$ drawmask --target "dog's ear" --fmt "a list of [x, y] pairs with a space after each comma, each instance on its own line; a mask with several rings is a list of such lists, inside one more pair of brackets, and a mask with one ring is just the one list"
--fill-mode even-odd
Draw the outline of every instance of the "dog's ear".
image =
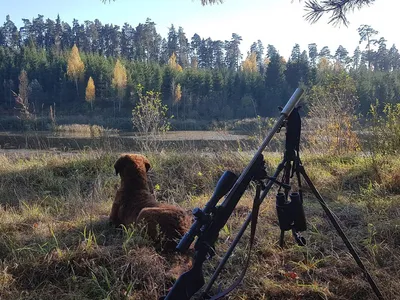
[[117, 175], [121, 174], [121, 172], [122, 172], [125, 165], [125, 157], [121, 157], [115, 162], [114, 167], [116, 174]]
[[116, 164], [114, 165], [116, 176], [118, 176], [119, 172], [119, 170]]
[[145, 165], [146, 171], [147, 173], [151, 167], [150, 163], [147, 158], [144, 157], [143, 161]]

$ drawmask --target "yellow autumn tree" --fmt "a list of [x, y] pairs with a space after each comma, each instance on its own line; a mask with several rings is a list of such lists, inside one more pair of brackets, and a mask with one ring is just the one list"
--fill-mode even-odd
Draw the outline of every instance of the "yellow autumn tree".
[[332, 66], [332, 65], [328, 58], [324, 57], [321, 57], [317, 66], [318, 70], [322, 72], [328, 71], [333, 69]]
[[317, 65], [317, 72], [319, 77], [324, 78], [334, 70], [334, 68], [332, 64], [329, 59], [325, 57], [321, 57]]
[[174, 103], [176, 103], [180, 101], [182, 96], [181, 85], [179, 84], [177, 84], [174, 91]]
[[246, 59], [242, 64], [242, 69], [245, 73], [246, 72], [252, 73], [257, 72], [257, 55], [255, 52], [251, 52]]
[[78, 48], [75, 43], [71, 50], [68, 60], [67, 70], [67, 74], [71, 79], [75, 81], [76, 88], [77, 92], [77, 96], [79, 97], [78, 82], [79, 80], [83, 79], [84, 71], [84, 64], [81, 59], [80, 56]]
[[123, 98], [125, 95], [126, 88], [127, 84], [127, 74], [126, 69], [122, 64], [119, 59], [117, 59], [116, 64], [114, 68], [112, 82], [113, 87], [117, 90], [117, 92], [119, 103], [119, 111], [121, 110], [121, 106]]
[[174, 70], [178, 72], [181, 72], [182, 71], [182, 67], [177, 63], [177, 58], [175, 53], [174, 51], [168, 61], [169, 66]]
[[30, 111], [30, 104], [28, 99], [29, 93], [30, 95], [29, 86], [29, 82], [26, 70], [22, 70], [18, 78], [19, 80], [19, 92], [18, 94], [13, 91], [11, 91], [15, 98], [16, 104], [18, 104], [18, 109], [20, 113], [20, 118], [23, 119], [30, 119], [33, 115]]
[[93, 103], [95, 99], [95, 85], [93, 80], [92, 77], [89, 77], [89, 78], [86, 89], [85, 100], [91, 104], [91, 108], [93, 111]]

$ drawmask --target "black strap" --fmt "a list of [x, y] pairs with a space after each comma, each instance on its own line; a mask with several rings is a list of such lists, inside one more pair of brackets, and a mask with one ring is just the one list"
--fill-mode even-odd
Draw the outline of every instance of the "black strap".
[[210, 300], [214, 300], [219, 299], [225, 296], [237, 287], [242, 281], [245, 275], [249, 265], [251, 256], [251, 252], [253, 247], [256, 230], [257, 221], [258, 219], [259, 209], [261, 202], [260, 196], [261, 190], [261, 183], [257, 183], [256, 189], [256, 193], [253, 202], [252, 212], [251, 227], [251, 231], [249, 245], [249, 249], [247, 259], [244, 267], [240, 275], [231, 286], [216, 295], [212, 296]]

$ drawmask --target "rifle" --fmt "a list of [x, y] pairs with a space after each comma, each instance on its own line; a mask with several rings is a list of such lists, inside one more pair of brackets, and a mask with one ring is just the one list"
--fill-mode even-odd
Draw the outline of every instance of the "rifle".
[[[256, 229], [259, 207], [274, 184], [278, 185], [279, 189], [276, 198], [276, 209], [281, 232], [279, 245], [283, 248], [284, 232], [291, 230], [294, 238], [299, 246], [303, 246], [307, 243], [300, 233], [307, 229], [303, 205], [303, 197], [301, 181], [302, 176], [346, 246], [363, 273], [378, 299], [383, 300], [383, 296], [379, 289], [337, 221], [334, 215], [310, 179], [300, 159], [299, 150], [301, 127], [301, 119], [297, 105], [303, 93], [302, 89], [298, 88], [281, 111], [280, 116], [250, 162], [238, 178], [233, 172], [225, 171], [218, 181], [214, 193], [203, 209], [197, 208], [193, 210], [195, 221], [188, 232], [182, 238], [176, 248], [180, 252], [185, 253], [197, 237], [194, 247], [195, 251], [192, 268], [180, 276], [166, 296], [159, 299], [168, 300], [188, 300], [197, 293], [204, 286], [205, 282], [202, 270], [203, 263], [214, 255], [215, 244], [219, 236], [219, 232], [225, 225], [243, 194], [252, 181], [257, 185], [252, 210], [248, 215], [241, 228], [201, 294], [199, 298], [213, 300], [221, 298], [238, 286], [244, 277], [249, 263]], [[213, 284], [251, 221], [251, 230], [247, 260], [240, 276], [229, 288], [212, 297], [208, 294]], [[286, 137], [284, 157], [272, 176], [267, 176], [264, 159], [262, 153], [273, 137], [282, 127], [286, 127]], [[290, 180], [296, 174], [299, 192], [290, 192]], [[276, 179], [283, 170], [282, 181]], [[226, 195], [221, 205], [217, 206], [218, 202]], [[284, 192], [279, 191], [283, 188]]]
[[[193, 212], [195, 220], [189, 231], [182, 238], [176, 248], [179, 252], [183, 253], [187, 251], [197, 236], [197, 238], [194, 248], [195, 252], [193, 262], [193, 267], [187, 272], [181, 275], [175, 283], [167, 295], [163, 300], [182, 300], [189, 299], [197, 292], [201, 289], [205, 282], [202, 270], [203, 262], [212, 257], [214, 253], [215, 244], [219, 236], [219, 232], [225, 225], [243, 194], [252, 181], [261, 179], [266, 176], [262, 153], [273, 137], [282, 127], [294, 108], [298, 103], [304, 91], [298, 87], [282, 110], [278, 119], [266, 137], [248, 165], [238, 177], [232, 171], [225, 171], [219, 180], [212, 196], [203, 209], [195, 208]], [[271, 177], [267, 187], [271, 188], [272, 184], [277, 181]], [[220, 199], [226, 195], [221, 205], [217, 206]]]

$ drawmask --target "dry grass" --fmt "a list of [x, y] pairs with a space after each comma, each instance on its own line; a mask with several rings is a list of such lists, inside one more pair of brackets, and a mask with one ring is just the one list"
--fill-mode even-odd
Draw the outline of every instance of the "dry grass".
[[[115, 229], [109, 227], [107, 219], [118, 179], [114, 174], [112, 166], [118, 155], [98, 152], [84, 152], [77, 154], [0, 155], [0, 299], [156, 299], [166, 291], [177, 277], [187, 266], [188, 258], [175, 255], [165, 256], [155, 250], [143, 231], [137, 228]], [[273, 191], [262, 207], [257, 233], [257, 238], [249, 270], [242, 285], [231, 294], [230, 299], [375, 299], [370, 288], [314, 198], [307, 193], [305, 208], [308, 221], [307, 247], [297, 247], [287, 233], [285, 250], [278, 247], [279, 233], [275, 211]], [[359, 156], [335, 157], [309, 155], [304, 158], [304, 164], [312, 179], [338, 217], [347, 234], [388, 299], [400, 299], [400, 179], [400, 159], [393, 157], [378, 157], [374, 159]], [[147, 153], [153, 166], [150, 176], [158, 198], [164, 201], [176, 202], [188, 209], [203, 205], [208, 199], [218, 178], [227, 168], [239, 173], [251, 157], [247, 154], [236, 152], [212, 153], [162, 153]], [[247, 193], [225, 229], [221, 231], [216, 257], [205, 266], [207, 277], [224, 253], [244, 219], [251, 203], [252, 193]], [[247, 253], [247, 232], [215, 285], [227, 286], [240, 272]], [[271, 172], [280, 160], [280, 155], [273, 154], [266, 156]]]
[[76, 124], [73, 124], [69, 125], [59, 125], [55, 126], [53, 130], [56, 132], [63, 133], [79, 135], [94, 137], [98, 137], [103, 136], [107, 134], [114, 134], [118, 133], [118, 130], [114, 129], [109, 129], [98, 125]]

